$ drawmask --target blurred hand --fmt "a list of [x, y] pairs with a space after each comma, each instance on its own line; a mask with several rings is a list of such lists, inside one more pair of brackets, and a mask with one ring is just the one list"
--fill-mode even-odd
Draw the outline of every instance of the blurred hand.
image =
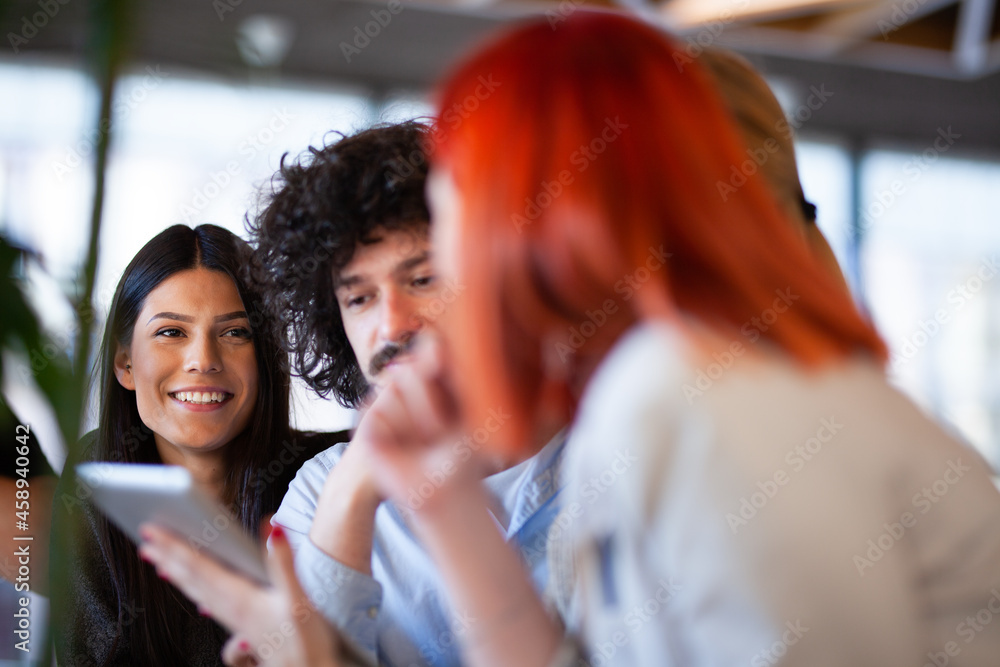
[[372, 505], [377, 506], [385, 497], [383, 490], [379, 487], [375, 474], [376, 463], [372, 454], [370, 444], [360, 436], [366, 415], [363, 415], [352, 439], [330, 476], [336, 473], [340, 479], [335, 492], [342, 496], [348, 490]]
[[271, 532], [272, 553], [266, 558], [272, 586], [261, 586], [223, 566], [210, 557], [200, 553], [168, 531], [146, 523], [140, 530], [143, 542], [140, 548], [140, 556], [154, 565], [158, 573], [176, 586], [206, 614], [214, 618], [233, 633], [223, 650], [223, 659], [227, 665], [243, 667], [254, 665], [277, 667], [335, 667], [342, 664], [337, 658], [339, 642], [334, 630], [311, 604], [302, 589], [294, 572], [293, 555], [283, 530], [277, 525]]
[[372, 548], [374, 537], [376, 513], [385, 496], [378, 484], [374, 473], [377, 466], [370, 443], [366, 442], [361, 426], [367, 417], [363, 415], [361, 423], [338, 463], [329, 473], [316, 503], [316, 509], [308, 536], [315, 546], [344, 565], [366, 575], [371, 575]]
[[388, 379], [370, 405], [356, 432], [355, 439], [365, 442], [369, 448], [368, 455], [375, 460], [372, 470], [379, 488], [399, 506], [415, 511], [431, 506], [441, 493], [461, 484], [481, 479], [483, 475], [482, 461], [476, 452], [479, 446], [463, 436], [457, 402], [446, 376], [443, 352], [439, 343], [433, 336], [423, 336], [414, 351], [414, 361], [387, 368]]

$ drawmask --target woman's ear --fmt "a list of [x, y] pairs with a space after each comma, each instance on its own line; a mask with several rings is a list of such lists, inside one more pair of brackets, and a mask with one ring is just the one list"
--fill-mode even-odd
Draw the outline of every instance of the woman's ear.
[[114, 361], [115, 374], [118, 381], [125, 389], [135, 391], [135, 386], [129, 352], [124, 347], [119, 346], [115, 354]]

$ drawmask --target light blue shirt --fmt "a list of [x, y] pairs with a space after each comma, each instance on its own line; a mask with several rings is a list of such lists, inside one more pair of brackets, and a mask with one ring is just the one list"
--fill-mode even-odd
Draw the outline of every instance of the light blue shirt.
[[[390, 502], [383, 503], [376, 512], [371, 577], [343, 565], [316, 547], [308, 536], [322, 488], [329, 473], [343, 455], [347, 442], [326, 450], [302, 465], [272, 521], [285, 527], [296, 558], [296, 569], [305, 591], [322, 614], [371, 658], [388, 667], [460, 666], [459, 642], [462, 634], [474, 628], [476, 621], [466, 611], [450, 609], [438, 570], [414, 534], [399, 508]], [[518, 549], [539, 593], [545, 591], [548, 582], [547, 547], [549, 527], [559, 511], [558, 497], [563, 485], [560, 472], [565, 438], [562, 432], [536, 455], [515, 466], [486, 478], [483, 483], [496, 501], [493, 515], [507, 541]]]

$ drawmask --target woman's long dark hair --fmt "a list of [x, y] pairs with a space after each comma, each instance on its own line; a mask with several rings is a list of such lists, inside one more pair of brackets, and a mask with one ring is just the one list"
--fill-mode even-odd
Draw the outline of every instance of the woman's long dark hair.
[[[238, 446], [225, 447], [226, 467], [222, 499], [252, 536], [263, 516], [276, 509], [284, 490], [279, 483], [262, 484], [260, 476], [290, 439], [289, 420], [289, 375], [287, 357], [277, 343], [276, 328], [268, 320], [258, 295], [245, 277], [251, 254], [250, 246], [229, 231], [214, 225], [201, 225], [193, 229], [178, 224], [161, 232], [144, 246], [127, 267], [115, 291], [98, 360], [101, 403], [97, 433], [89, 459], [133, 463], [162, 463], [151, 434], [140, 419], [134, 391], [125, 390], [116, 379], [114, 361], [117, 348], [130, 346], [136, 321], [148, 294], [173, 274], [198, 267], [224, 273], [233, 279], [250, 321], [258, 374], [258, 394], [250, 422], [240, 437]], [[194, 606], [138, 558], [136, 546], [102, 516], [97, 519], [97, 541], [108, 565], [119, 606], [116, 642], [129, 641], [129, 653], [147, 665], [173, 666], [187, 662], [181, 652], [182, 616], [197, 615]], [[145, 611], [136, 618], [134, 614], [139, 608]]]

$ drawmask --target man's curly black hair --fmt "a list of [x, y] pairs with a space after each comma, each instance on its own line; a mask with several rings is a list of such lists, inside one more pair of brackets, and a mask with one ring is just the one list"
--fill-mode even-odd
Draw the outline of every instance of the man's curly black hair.
[[417, 121], [373, 127], [320, 148], [311, 147], [296, 161], [287, 163], [285, 154], [267, 192], [263, 192], [255, 219], [246, 221], [256, 250], [251, 274], [275, 320], [285, 325], [280, 338], [291, 355], [292, 370], [322, 397], [331, 393], [344, 407], [358, 407], [369, 388], [346, 336], [335, 294], [334, 278], [350, 261], [360, 243], [370, 242], [378, 229], [425, 229], [430, 219], [424, 192], [427, 170], [425, 144], [431, 129]]

